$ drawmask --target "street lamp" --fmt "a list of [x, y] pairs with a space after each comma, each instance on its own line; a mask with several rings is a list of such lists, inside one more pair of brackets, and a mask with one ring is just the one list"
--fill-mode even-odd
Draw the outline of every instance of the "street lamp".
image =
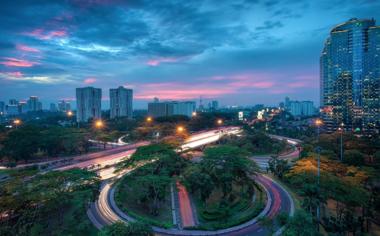
[[222, 125], [223, 124], [223, 120], [222, 119], [218, 119], [217, 122], [218, 125]]
[[192, 111], [192, 117], [196, 117], [197, 115], [198, 114], [194, 111], [193, 113]]
[[21, 120], [19, 119], [15, 119], [13, 122], [14, 126], [15, 124], [16, 130], [21, 123]]
[[341, 123], [339, 128], [338, 129], [340, 132], [340, 159], [342, 163], [343, 161], [343, 137], [344, 127], [344, 123]]
[[153, 118], [149, 116], [149, 117], [146, 118], [146, 122], [151, 123], [153, 120]]
[[73, 116], [73, 112], [71, 111], [69, 111], [66, 113], [68, 117], [72, 117]]
[[104, 127], [104, 122], [101, 120], [97, 120], [95, 123], [95, 128], [100, 129]]
[[[320, 157], [321, 147], [317, 146], [316, 149], [317, 153], [317, 182], [318, 196], [319, 198], [320, 184]], [[315, 122], [315, 124], [317, 127], [317, 145], [319, 144], [320, 129], [321, 128], [319, 127], [323, 125], [323, 121], [321, 119], [317, 119]], [[320, 213], [320, 205], [318, 200], [317, 212], [317, 216], [318, 230], [319, 231]]]
[[180, 133], [184, 132], [185, 130], [186, 129], [182, 126], [178, 126], [177, 128], [177, 132]]

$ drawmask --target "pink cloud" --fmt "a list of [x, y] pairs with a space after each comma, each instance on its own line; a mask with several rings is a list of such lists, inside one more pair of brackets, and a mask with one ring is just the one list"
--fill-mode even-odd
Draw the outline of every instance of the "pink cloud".
[[16, 47], [18, 50], [28, 52], [41, 52], [37, 49], [32, 47], [30, 47], [26, 45], [21, 44], [17, 44]]
[[41, 28], [38, 28], [34, 30], [33, 31], [24, 33], [26, 35], [31, 36], [37, 38], [41, 40], [48, 40], [52, 38], [58, 37], [63, 37], [67, 36], [67, 32], [65, 29], [57, 30], [47, 31]]
[[7, 72], [7, 74], [14, 77], [19, 77], [17, 78], [23, 77], [23, 73], [18, 71], [16, 72]]
[[160, 58], [148, 60], [146, 64], [152, 66], [157, 66], [161, 64], [162, 63], [170, 63], [177, 62], [181, 59], [179, 58], [168, 57], [164, 58]]
[[88, 78], [84, 80], [84, 83], [87, 84], [92, 84], [96, 82], [97, 81], [96, 78]]
[[211, 98], [216, 97], [227, 94], [234, 93], [235, 89], [224, 86], [217, 87], [215, 86], [203, 86], [202, 84], [194, 85], [189, 86], [189, 84], [176, 82], [170, 83], [156, 83], [144, 84], [142, 85], [143, 89], [137, 92], [135, 96], [138, 99], [153, 99], [154, 97], [158, 97], [161, 99], [184, 100], [185, 99], [195, 99], [202, 95], [205, 98]]
[[18, 59], [14, 58], [4, 58], [3, 57], [4, 61], [0, 61], [0, 64], [4, 65], [8, 67], [31, 67], [39, 63], [29, 61], [25, 60]]

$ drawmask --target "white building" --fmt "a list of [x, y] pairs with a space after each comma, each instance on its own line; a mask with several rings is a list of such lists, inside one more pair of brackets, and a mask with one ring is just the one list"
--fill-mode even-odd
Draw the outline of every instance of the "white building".
[[125, 117], [132, 118], [132, 113], [133, 109], [132, 105], [133, 99], [133, 91], [132, 89], [128, 89], [121, 86], [118, 88], [114, 89], [110, 89], [110, 118], [112, 119], [116, 117]]
[[172, 101], [160, 102], [156, 100], [154, 101], [156, 102], [149, 103], [148, 106], [148, 114], [154, 117], [158, 117], [176, 115], [182, 115], [186, 116], [191, 117], [193, 113], [196, 109], [196, 103], [193, 101]]
[[289, 104], [289, 112], [294, 116], [310, 116], [314, 115], [314, 113], [315, 109], [312, 101], [290, 101]]
[[102, 93], [101, 89], [97, 88], [90, 87], [86, 87], [84, 88], [77, 88], [76, 91], [77, 113], [77, 121], [80, 122], [87, 122], [90, 118], [97, 119], [101, 118], [101, 101]]
[[62, 100], [58, 102], [58, 110], [61, 112], [67, 112], [71, 110], [71, 107], [70, 102], [63, 100]]

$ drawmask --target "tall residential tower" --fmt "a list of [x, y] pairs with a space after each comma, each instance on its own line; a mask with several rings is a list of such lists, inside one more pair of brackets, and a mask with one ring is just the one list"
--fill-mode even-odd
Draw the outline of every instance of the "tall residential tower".
[[101, 118], [101, 101], [102, 93], [101, 89], [97, 88], [90, 87], [86, 87], [84, 88], [77, 88], [76, 91], [77, 113], [77, 121], [80, 122], [86, 122], [91, 118], [96, 119]]
[[329, 131], [334, 131], [342, 124], [346, 129], [353, 130], [360, 130], [367, 132], [378, 131], [380, 119], [379, 113], [380, 109], [380, 100], [379, 96], [380, 84], [380, 26], [376, 26], [375, 19], [359, 19], [353, 18], [348, 21], [338, 25], [331, 30], [330, 35], [325, 43], [320, 60], [320, 80], [322, 116]]
[[132, 113], [133, 91], [132, 89], [128, 89], [121, 86], [118, 88], [114, 89], [110, 89], [110, 118], [112, 119], [118, 117], [125, 117], [132, 118]]

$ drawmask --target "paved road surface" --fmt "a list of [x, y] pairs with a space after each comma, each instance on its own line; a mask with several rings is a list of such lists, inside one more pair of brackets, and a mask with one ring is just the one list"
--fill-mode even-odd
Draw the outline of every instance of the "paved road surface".
[[176, 186], [177, 186], [179, 201], [179, 207], [181, 218], [182, 225], [183, 227], [187, 227], [196, 226], [195, 221], [192, 209], [191, 201], [190, 200], [189, 195], [185, 187], [178, 181], [177, 180]]

